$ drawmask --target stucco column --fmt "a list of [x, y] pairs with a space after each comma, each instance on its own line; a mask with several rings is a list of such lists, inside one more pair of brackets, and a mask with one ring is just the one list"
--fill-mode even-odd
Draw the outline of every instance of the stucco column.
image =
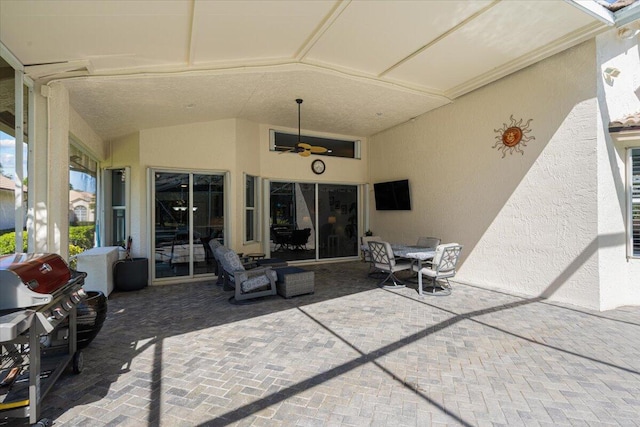
[[65, 87], [59, 83], [52, 83], [48, 95], [48, 127], [47, 192], [48, 226], [47, 231], [48, 251], [60, 254], [64, 259], [68, 259], [69, 252], [68, 243], [69, 218], [68, 214], [69, 206], [69, 168], [68, 164], [69, 154], [69, 95]]
[[40, 95], [40, 85], [36, 89], [35, 106], [35, 138], [30, 143], [30, 150], [29, 154], [31, 167], [29, 171], [28, 197], [30, 202], [34, 237], [34, 245], [29, 247], [29, 252], [45, 253], [49, 251], [48, 226], [48, 220], [49, 214], [47, 210], [48, 167], [48, 128], [49, 126], [47, 117], [48, 99]]

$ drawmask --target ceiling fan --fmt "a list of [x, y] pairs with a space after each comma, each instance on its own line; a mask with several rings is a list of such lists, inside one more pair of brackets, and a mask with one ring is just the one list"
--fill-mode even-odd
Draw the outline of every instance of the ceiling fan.
[[293, 152], [297, 153], [303, 157], [307, 157], [313, 154], [320, 154], [325, 153], [329, 150], [327, 148], [319, 146], [313, 146], [309, 144], [301, 142], [301, 138], [300, 111], [300, 106], [303, 101], [302, 99], [296, 99], [298, 106], [298, 141], [295, 147], [290, 148], [284, 151], [281, 151], [280, 154], [284, 153]]

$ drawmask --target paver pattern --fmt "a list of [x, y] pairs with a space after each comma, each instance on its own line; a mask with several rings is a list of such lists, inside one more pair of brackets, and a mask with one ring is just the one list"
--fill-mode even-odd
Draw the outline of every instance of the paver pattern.
[[[275, 295], [246, 305], [232, 305], [227, 301], [232, 294], [210, 282], [148, 287], [138, 291], [111, 294], [105, 327], [85, 352], [85, 369], [80, 375], [64, 374], [44, 400], [42, 416], [52, 419], [57, 426], [507, 426], [640, 425], [640, 307], [626, 307], [604, 313], [455, 283], [451, 297], [419, 297], [413, 284], [395, 291], [378, 288], [376, 279], [368, 278], [366, 264], [359, 262], [305, 266], [315, 272], [315, 294], [285, 299]], [[25, 425], [25, 420], [10, 420], [7, 425]]]

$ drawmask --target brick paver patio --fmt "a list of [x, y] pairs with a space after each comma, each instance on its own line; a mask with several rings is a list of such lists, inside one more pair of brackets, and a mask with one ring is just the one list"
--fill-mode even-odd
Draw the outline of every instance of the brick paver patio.
[[[133, 292], [115, 293], [110, 297], [108, 319], [95, 341], [84, 350], [85, 370], [81, 375], [64, 374], [44, 401], [42, 414], [59, 426], [354, 426], [617, 425], [640, 426], [640, 307], [626, 308], [601, 313], [455, 283], [451, 297], [419, 297], [414, 286], [392, 291], [376, 287], [376, 279], [366, 278], [367, 266], [359, 262], [304, 267], [316, 271], [316, 293], [286, 300], [276, 295], [249, 305], [231, 305], [227, 299], [233, 294], [211, 283], [156, 286]], [[24, 424], [24, 420], [12, 420], [9, 424]]]

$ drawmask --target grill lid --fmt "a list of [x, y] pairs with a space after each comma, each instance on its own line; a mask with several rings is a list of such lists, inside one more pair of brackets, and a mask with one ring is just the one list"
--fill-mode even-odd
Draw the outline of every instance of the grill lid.
[[28, 254], [20, 254], [0, 256], [0, 310], [21, 308], [49, 303], [53, 298], [52, 294], [67, 285], [71, 278], [71, 272], [66, 262], [58, 254], [38, 254], [34, 253]]

